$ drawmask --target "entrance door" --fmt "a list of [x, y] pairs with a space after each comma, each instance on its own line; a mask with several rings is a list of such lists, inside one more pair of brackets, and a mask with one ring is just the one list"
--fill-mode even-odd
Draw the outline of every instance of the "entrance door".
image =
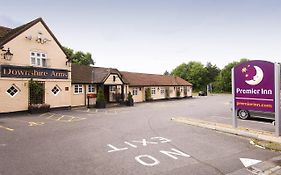
[[106, 101], [109, 102], [109, 86], [104, 86], [104, 93]]
[[44, 82], [34, 81], [30, 81], [29, 84], [29, 104], [44, 104], [45, 100], [45, 95], [44, 97], [45, 91], [45, 86]]

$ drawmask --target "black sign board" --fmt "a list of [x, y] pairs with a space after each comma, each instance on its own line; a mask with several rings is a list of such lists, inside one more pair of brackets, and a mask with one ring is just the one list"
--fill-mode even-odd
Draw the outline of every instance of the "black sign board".
[[20, 66], [4, 65], [0, 65], [0, 73], [1, 71], [0, 77], [4, 77], [21, 78], [31, 78], [50, 79], [68, 79], [68, 70], [58, 69], [41, 68], [37, 67], [27, 66]]

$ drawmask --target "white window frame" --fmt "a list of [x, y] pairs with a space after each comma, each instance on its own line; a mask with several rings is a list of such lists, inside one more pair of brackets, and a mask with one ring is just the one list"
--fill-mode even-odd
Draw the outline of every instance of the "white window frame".
[[133, 92], [132, 90], [133, 94], [131, 95], [138, 95], [138, 88], [133, 88]]
[[109, 86], [109, 91], [112, 92], [116, 92], [117, 87], [115, 86]]
[[156, 94], [156, 88], [151, 88], [151, 94], [154, 95]]
[[[57, 85], [55, 85], [52, 89], [51, 91], [54, 96], [56, 96], [62, 91], [60, 87]], [[55, 87], [60, 91], [57, 91], [56, 95], [53, 91], [53, 90]]]
[[95, 91], [95, 85], [93, 84], [89, 84], [88, 87], [88, 93], [94, 93]]
[[[47, 63], [48, 57], [47, 59], [47, 54], [43, 52], [33, 51], [31, 51], [30, 54], [30, 64], [31, 66], [40, 67], [48, 67]], [[43, 60], [45, 60], [45, 65], [43, 65]], [[34, 59], [34, 64], [32, 60], [32, 59]]]
[[[11, 87], [6, 90], [6, 93], [12, 98], [14, 98], [20, 91], [20, 89], [14, 84], [12, 84]], [[12, 88], [13, 87], [18, 91], [12, 96], [11, 94], [7, 92], [10, 88]]]
[[165, 88], [161, 88], [160, 92], [162, 95], [165, 94]]
[[[74, 94], [82, 94], [83, 92], [83, 85], [81, 84], [75, 84], [74, 87]], [[77, 92], [76, 90], [77, 88]]]

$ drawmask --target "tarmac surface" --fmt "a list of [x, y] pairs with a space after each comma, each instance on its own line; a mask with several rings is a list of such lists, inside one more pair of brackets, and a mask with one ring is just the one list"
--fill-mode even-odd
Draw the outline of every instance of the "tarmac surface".
[[[231, 114], [230, 107], [231, 96], [227, 95], [200, 97], [188, 99], [136, 104], [134, 107], [122, 107], [99, 110], [95, 109], [79, 108], [68, 111], [56, 111], [39, 115], [20, 114], [18, 115], [0, 116], [0, 175], [9, 175], [68, 174], [103, 174], [107, 175], [116, 174], [140, 175], [147, 174], [160, 174], [197, 175], [238, 174], [279, 173], [280, 163], [279, 159], [280, 153], [273, 151], [259, 148], [251, 144], [249, 138], [223, 133], [218, 131], [176, 122], [170, 119], [180, 117], [225, 124], [231, 124]], [[239, 121], [240, 126], [272, 132], [274, 128], [270, 121], [257, 120], [245, 121]]]

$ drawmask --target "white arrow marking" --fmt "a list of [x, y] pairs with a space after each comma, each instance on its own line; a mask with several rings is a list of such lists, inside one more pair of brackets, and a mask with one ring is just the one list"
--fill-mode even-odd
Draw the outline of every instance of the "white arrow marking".
[[263, 161], [259, 160], [258, 160], [246, 158], [240, 158], [240, 160], [242, 163], [246, 168], [259, 163]]

